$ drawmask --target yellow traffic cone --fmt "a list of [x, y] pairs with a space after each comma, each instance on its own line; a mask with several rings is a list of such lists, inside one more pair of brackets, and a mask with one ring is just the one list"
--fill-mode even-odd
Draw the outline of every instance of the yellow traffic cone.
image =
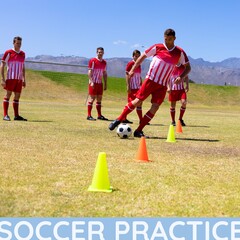
[[110, 185], [108, 174], [108, 171], [106, 157], [106, 153], [104, 152], [100, 152], [98, 156], [98, 158], [96, 166], [94, 171], [94, 175], [92, 180], [92, 184], [89, 186], [88, 191], [99, 192], [112, 192], [113, 189], [112, 188]]
[[166, 142], [176, 142], [175, 138], [174, 127], [175, 126], [171, 125], [169, 127], [168, 136]]

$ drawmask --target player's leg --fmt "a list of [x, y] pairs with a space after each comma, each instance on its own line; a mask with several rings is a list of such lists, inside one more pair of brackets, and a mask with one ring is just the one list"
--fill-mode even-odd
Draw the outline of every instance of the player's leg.
[[182, 93], [181, 100], [181, 106], [180, 110], [179, 119], [181, 123], [182, 126], [186, 126], [185, 122], [183, 121], [183, 117], [186, 110], [187, 100], [186, 92], [185, 91]]
[[151, 86], [152, 90], [152, 96], [151, 103], [152, 103], [151, 107], [147, 113], [144, 116], [138, 127], [134, 132], [134, 136], [137, 137], [139, 137], [144, 136], [143, 129], [152, 119], [158, 110], [163, 101], [165, 97], [167, 88], [163, 86], [159, 85], [152, 84]]
[[139, 90], [136, 95], [136, 98], [125, 106], [120, 116], [109, 125], [109, 129], [112, 131], [113, 130], [125, 119], [126, 119], [127, 115], [133, 111], [136, 107], [140, 106], [145, 99], [152, 93], [152, 89], [155, 87], [152, 85], [157, 84], [152, 81], [148, 79], [146, 79]]
[[92, 112], [93, 102], [95, 101], [96, 97], [95, 95], [89, 95], [88, 100], [87, 111], [88, 115], [87, 116], [87, 120], [95, 121], [96, 119], [93, 118], [91, 112]]
[[[131, 92], [128, 92], [127, 100], [129, 104], [131, 102], [136, 98], [134, 95], [132, 89]], [[122, 120], [122, 123], [127, 123], [132, 124], [133, 122], [128, 120], [125, 116], [125, 119]]]
[[97, 95], [96, 107], [98, 115], [98, 118], [96, 119], [103, 120], [109, 120], [103, 116], [101, 110], [102, 106], [101, 105], [102, 99], [102, 95]]
[[139, 120], [139, 122], [141, 122], [143, 117], [142, 116], [142, 104], [136, 108], [136, 110]]
[[172, 121], [172, 125], [175, 126], [176, 124], [175, 119], [175, 115], [176, 101], [171, 101], [170, 110], [170, 114]]
[[157, 103], [152, 103], [151, 107], [147, 113], [145, 114], [140, 123], [138, 127], [134, 132], [134, 137], [139, 137], [144, 136], [143, 131], [142, 131], [145, 126], [151, 121], [155, 114], [158, 110], [160, 105]]
[[135, 99], [131, 102], [125, 105], [125, 106], [122, 112], [118, 118], [109, 124], [109, 130], [111, 130], [111, 131], [115, 129], [123, 120], [127, 118], [127, 115], [131, 113], [139, 104], [141, 104], [142, 101], [139, 99], [137, 98]]
[[88, 96], [87, 115], [87, 120], [94, 121], [95, 121], [97, 120], [93, 118], [91, 112], [92, 112], [93, 102], [95, 101], [96, 97], [96, 91], [95, 86], [91, 86], [89, 83], [88, 90], [89, 96]]
[[12, 94], [12, 91], [7, 90], [3, 100], [3, 120], [8, 121], [10, 121], [10, 117], [8, 115], [9, 101]]
[[[139, 124], [141, 122], [143, 117], [142, 114], [142, 104], [143, 103], [139, 104], [140, 105], [136, 107], [136, 111], [139, 119]], [[136, 98], [137, 90], [134, 92], [134, 100]]]
[[14, 92], [13, 106], [14, 112], [14, 120], [21, 121], [26, 121], [28, 120], [19, 115], [19, 102], [21, 94], [21, 92]]

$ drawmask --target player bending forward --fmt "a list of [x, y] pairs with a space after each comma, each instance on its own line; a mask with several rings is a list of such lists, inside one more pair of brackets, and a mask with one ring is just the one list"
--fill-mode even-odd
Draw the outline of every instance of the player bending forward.
[[117, 119], [110, 123], [109, 128], [112, 132], [127, 116], [130, 113], [137, 107], [141, 105], [144, 100], [151, 94], [151, 107], [145, 115], [137, 128], [134, 132], [134, 137], [139, 137], [145, 136], [142, 130], [154, 116], [162, 103], [165, 97], [169, 80], [175, 66], [178, 65], [184, 65], [185, 69], [182, 74], [177, 77], [174, 82], [178, 83], [184, 78], [185, 78], [190, 71], [191, 67], [187, 56], [183, 50], [179, 47], [174, 45], [175, 38], [175, 31], [172, 29], [167, 29], [164, 33], [164, 43], [155, 44], [146, 50], [137, 60], [130, 71], [129, 74], [130, 78], [134, 74], [134, 70], [148, 57], [152, 57], [152, 59], [148, 72], [144, 81], [141, 87], [137, 93], [136, 98], [125, 106], [121, 114]]

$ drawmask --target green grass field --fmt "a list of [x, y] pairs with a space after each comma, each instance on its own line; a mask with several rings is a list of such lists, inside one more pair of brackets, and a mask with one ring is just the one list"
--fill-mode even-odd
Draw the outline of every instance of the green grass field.
[[[158, 216], [163, 217], [183, 216], [200, 217], [220, 217], [225, 216], [234, 217], [239, 216], [240, 208], [240, 158], [239, 137], [240, 127], [239, 123], [240, 115], [240, 88], [190, 84], [189, 101], [184, 119], [187, 125], [183, 130], [183, 134], [175, 133], [177, 143], [170, 143], [166, 142], [170, 122], [169, 105], [166, 99], [150, 125], [144, 129], [146, 134], [152, 137], [146, 141], [150, 163], [140, 163], [134, 160], [139, 147], [140, 139], [134, 138], [123, 140], [118, 138], [115, 131], [108, 131], [109, 122], [101, 121], [92, 122], [86, 120], [86, 110], [85, 101], [87, 94], [87, 76], [75, 74], [27, 71], [28, 86], [23, 91], [20, 108], [21, 114], [29, 120], [28, 122], [0, 122], [1, 142], [0, 146], [1, 156], [0, 166], [1, 170], [0, 181], [0, 216], [19, 217], [148, 217]], [[110, 119], [114, 119], [118, 116], [126, 102], [125, 79], [109, 78], [108, 90], [104, 94], [102, 113]], [[112, 193], [95, 193], [86, 191], [92, 182], [93, 174], [99, 152], [106, 152], [110, 183], [114, 190]], [[135, 122], [131, 125], [134, 130], [138, 124], [137, 114], [134, 112], [127, 118]], [[143, 106], [144, 112], [150, 107], [148, 99]], [[9, 114], [13, 119], [13, 111], [10, 105]], [[96, 118], [96, 110], [94, 106], [92, 115]], [[5, 91], [0, 90], [2, 97]]]

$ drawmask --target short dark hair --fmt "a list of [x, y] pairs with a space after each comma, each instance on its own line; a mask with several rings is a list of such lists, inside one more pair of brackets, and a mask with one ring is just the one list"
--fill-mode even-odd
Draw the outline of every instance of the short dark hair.
[[98, 47], [97, 49], [97, 53], [99, 49], [100, 50], [104, 51], [104, 48], [102, 47]]
[[22, 41], [22, 38], [19, 36], [17, 36], [13, 38], [13, 43], [15, 43], [15, 41], [20, 40], [18, 41]]
[[138, 50], [134, 50], [132, 54], [133, 58], [136, 54], [140, 54], [139, 55], [142, 53]]
[[175, 31], [172, 29], [167, 29], [166, 31], [165, 29], [164, 35], [167, 36], [174, 36], [175, 38]]

